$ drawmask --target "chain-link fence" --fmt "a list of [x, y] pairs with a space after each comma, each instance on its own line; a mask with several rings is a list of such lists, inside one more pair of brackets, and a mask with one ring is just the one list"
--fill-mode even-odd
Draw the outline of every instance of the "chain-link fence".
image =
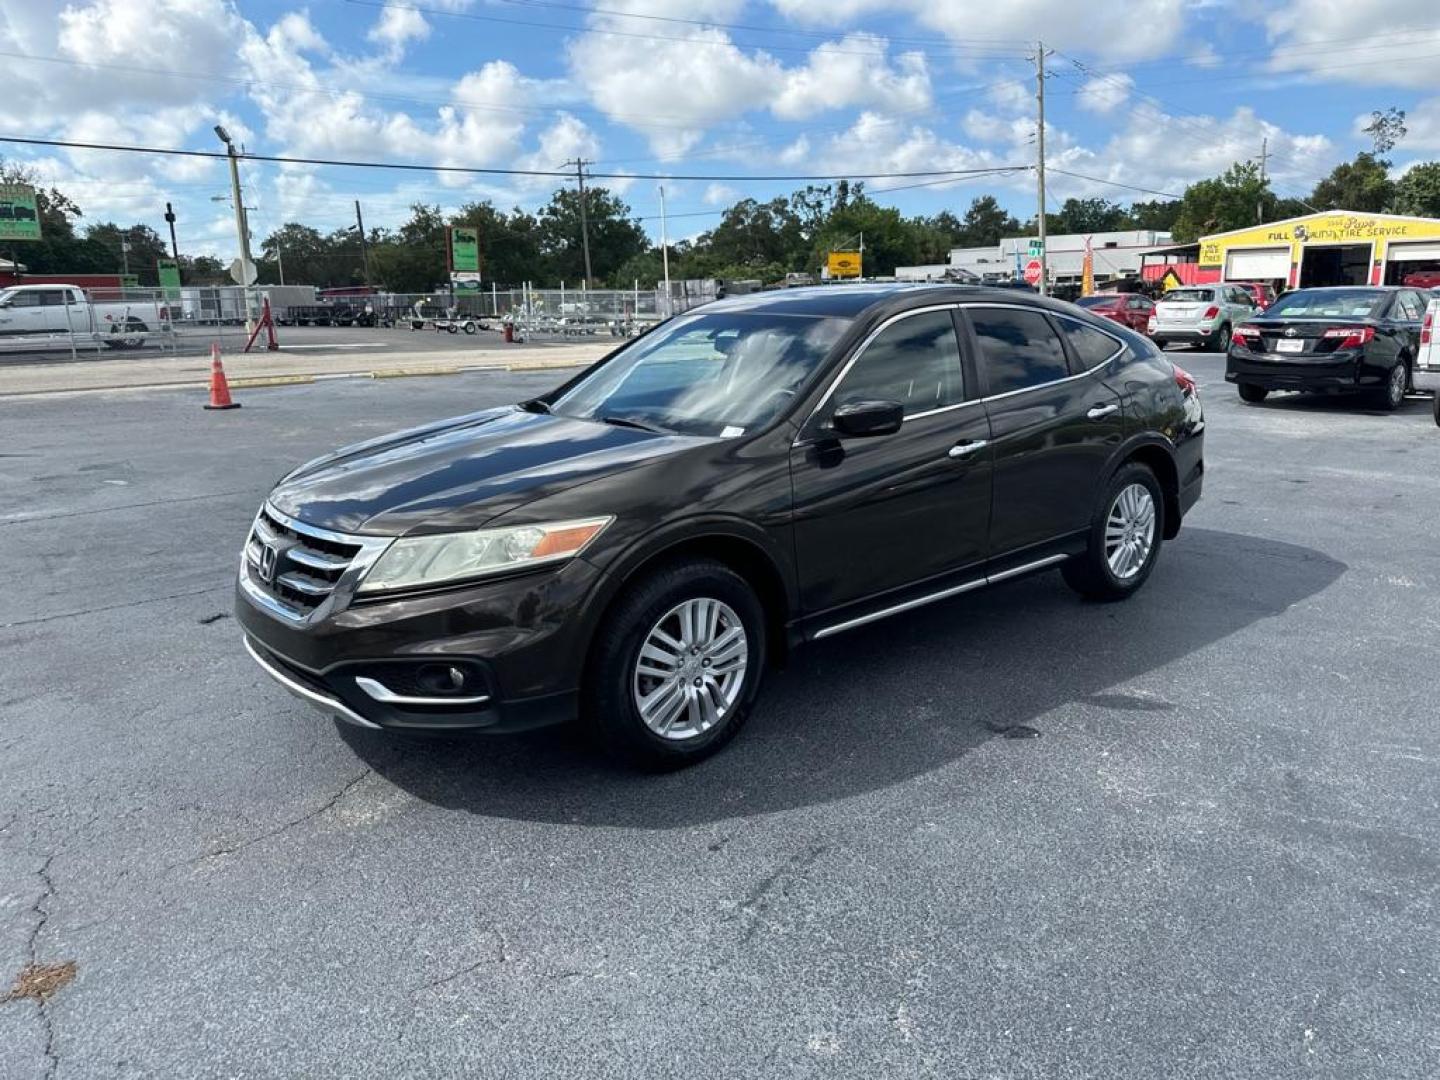
[[[376, 331], [426, 331], [465, 335], [499, 332], [516, 341], [597, 337], [629, 338], [672, 315], [713, 299], [719, 294], [718, 282], [674, 282], [668, 297], [664, 289], [513, 288], [415, 294], [382, 293], [319, 298], [310, 290], [225, 287], [183, 287], [179, 289], [87, 288], [56, 284], [17, 285], [0, 294], [0, 358], [102, 357], [116, 352], [191, 356], [205, 354], [217, 341], [228, 355], [242, 350], [268, 299], [280, 342], [322, 349], [325, 344], [344, 344], [351, 328]], [[292, 327], [330, 328], [334, 334], [290, 334]], [[263, 335], [255, 347], [265, 348]]]

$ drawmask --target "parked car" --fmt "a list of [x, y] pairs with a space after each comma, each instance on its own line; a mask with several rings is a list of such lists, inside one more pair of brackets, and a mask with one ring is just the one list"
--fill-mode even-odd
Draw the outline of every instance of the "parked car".
[[1247, 293], [1258, 310], [1265, 310], [1275, 301], [1276, 295], [1273, 285], [1263, 282], [1233, 282], [1228, 284], [1236, 285]]
[[93, 303], [79, 287], [60, 284], [35, 284], [0, 290], [0, 339], [11, 336], [77, 335], [116, 348], [137, 348], [143, 345], [147, 335], [170, 319], [170, 310], [164, 304], [126, 301]]
[[1284, 294], [1264, 313], [1236, 328], [1227, 359], [1226, 380], [1236, 384], [1241, 399], [1251, 403], [1262, 402], [1273, 389], [1318, 392], [1370, 392], [1382, 408], [1397, 409], [1411, 385], [1412, 372], [1420, 352], [1426, 302], [1421, 292], [1412, 288], [1347, 286], [1303, 289]]
[[1420, 337], [1411, 377], [1412, 385], [1417, 389], [1431, 390], [1433, 397], [1433, 407], [1436, 423], [1440, 426], [1440, 297], [1430, 291], [1421, 295], [1428, 302], [1422, 320]]
[[1148, 332], [1148, 325], [1155, 308], [1154, 303], [1145, 297], [1134, 293], [1127, 294], [1107, 293], [1078, 298], [1074, 303], [1098, 316], [1109, 319], [1142, 334]]
[[1402, 285], [1419, 289], [1434, 289], [1440, 286], [1440, 270], [1424, 270], [1410, 273], [1402, 279]]
[[236, 608], [250, 654], [284, 687], [326, 711], [368, 728], [518, 730], [581, 715], [611, 751], [647, 767], [676, 767], [711, 754], [737, 732], [755, 700], [765, 667], [795, 647], [994, 583], [1058, 566], [1071, 587], [1093, 599], [1122, 600], [1140, 588], [1202, 489], [1204, 420], [1195, 383], [1142, 337], [1062, 303], [1003, 289], [875, 284], [769, 292], [715, 302], [661, 324], [546, 395], [338, 450], [285, 476], [260, 506], [240, 559]]
[[1155, 305], [1153, 316], [1147, 326], [1149, 334], [1162, 349], [1176, 343], [1197, 345], [1215, 351], [1227, 351], [1233, 327], [1254, 314], [1257, 307], [1250, 294], [1239, 286], [1223, 284], [1177, 287], [1164, 294]]

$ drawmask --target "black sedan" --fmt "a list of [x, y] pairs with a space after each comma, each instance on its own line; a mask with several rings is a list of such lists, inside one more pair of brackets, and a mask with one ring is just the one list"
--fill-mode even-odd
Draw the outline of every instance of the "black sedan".
[[650, 768], [683, 765], [717, 750], [744, 722], [767, 666], [797, 646], [1011, 578], [1056, 567], [1083, 596], [1114, 601], [1137, 591], [1202, 489], [1204, 421], [1195, 384], [1144, 338], [1065, 304], [1005, 289], [857, 285], [763, 293], [717, 302], [667, 321], [542, 398], [456, 418], [340, 451], [295, 470], [273, 489], [258, 512], [240, 560], [237, 609], [251, 656], [289, 691], [352, 723], [374, 728], [514, 730], [581, 716], [609, 749]]
[[1397, 409], [1411, 385], [1413, 363], [1418, 350], [1426, 301], [1420, 290], [1401, 287], [1351, 287], [1301, 289], [1283, 295], [1264, 312], [1234, 330], [1227, 357], [1226, 380], [1236, 384], [1241, 398], [1248, 403], [1263, 402], [1271, 390], [1318, 392], [1368, 392], [1383, 409]]

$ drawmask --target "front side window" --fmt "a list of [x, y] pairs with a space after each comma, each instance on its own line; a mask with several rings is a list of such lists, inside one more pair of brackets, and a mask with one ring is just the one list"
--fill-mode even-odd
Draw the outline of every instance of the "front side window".
[[1121, 344], [1113, 337], [1092, 327], [1067, 318], [1058, 318], [1057, 323], [1065, 336], [1080, 367], [1084, 370], [1090, 370], [1106, 362], [1122, 348]]
[[978, 360], [985, 373], [988, 395], [994, 395], [1019, 390], [1066, 378], [1069, 372], [1062, 345], [1048, 320], [1040, 312], [1013, 308], [969, 307], [968, 312], [980, 349]]
[[849, 326], [847, 319], [774, 314], [762, 311], [710, 312], [677, 317], [624, 349], [552, 403], [555, 414], [594, 420], [623, 420], [686, 434], [733, 437], [768, 423], [792, 402]]
[[831, 404], [837, 406], [851, 402], [877, 400], [901, 402], [907, 416], [959, 403], [964, 399], [959, 349], [950, 312], [942, 310], [905, 317], [883, 329], [866, 347], [832, 395]]
[[9, 305], [16, 308], [41, 306], [40, 292], [30, 290], [21, 290], [12, 293], [9, 299]]

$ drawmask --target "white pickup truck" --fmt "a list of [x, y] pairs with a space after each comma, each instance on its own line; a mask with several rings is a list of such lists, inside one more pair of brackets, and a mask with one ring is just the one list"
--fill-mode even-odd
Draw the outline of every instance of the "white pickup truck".
[[1412, 375], [1412, 385], [1417, 389], [1430, 389], [1434, 395], [1433, 411], [1436, 424], [1440, 426], [1440, 295], [1432, 291], [1423, 319], [1420, 342]]
[[92, 301], [80, 287], [61, 284], [22, 285], [0, 290], [0, 343], [19, 337], [74, 337], [113, 348], [137, 348], [144, 344], [147, 334], [169, 329], [170, 314], [166, 305], [159, 301]]

